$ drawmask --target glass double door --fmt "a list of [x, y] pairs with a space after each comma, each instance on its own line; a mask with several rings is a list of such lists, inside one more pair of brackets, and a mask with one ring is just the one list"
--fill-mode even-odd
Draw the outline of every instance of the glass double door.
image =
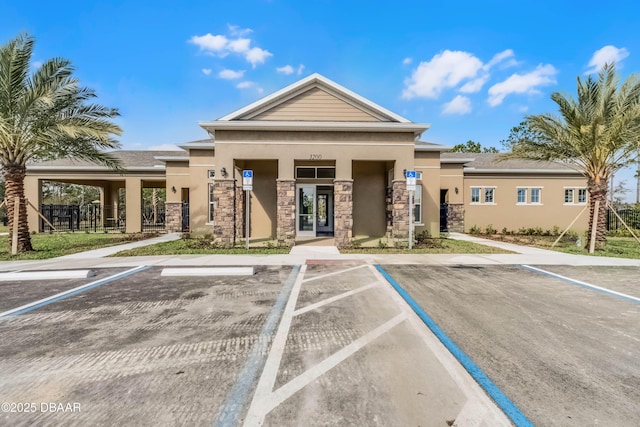
[[310, 184], [301, 184], [297, 186], [297, 215], [296, 228], [298, 236], [305, 236], [312, 237], [320, 235], [333, 235], [333, 187]]

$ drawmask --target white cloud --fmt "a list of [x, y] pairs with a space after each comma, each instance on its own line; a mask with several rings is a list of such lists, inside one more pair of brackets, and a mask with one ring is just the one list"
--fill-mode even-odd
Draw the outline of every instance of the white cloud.
[[237, 88], [242, 89], [250, 89], [254, 88], [260, 94], [264, 92], [263, 88], [260, 87], [257, 83], [250, 81], [242, 81], [236, 85]]
[[287, 75], [293, 74], [294, 70], [292, 66], [290, 65], [284, 65], [286, 66], [276, 68], [277, 73], [281, 73]]
[[443, 114], [454, 114], [463, 115], [471, 112], [472, 109], [471, 104], [471, 100], [467, 97], [458, 94], [455, 98], [448, 103], [444, 104]]
[[301, 64], [298, 66], [297, 73], [298, 76], [302, 74], [303, 70], [305, 69], [305, 65]]
[[590, 74], [599, 72], [606, 63], [618, 63], [630, 55], [626, 48], [618, 48], [612, 45], [608, 45], [596, 51], [595, 51], [588, 65], [589, 69], [584, 74]]
[[273, 54], [266, 50], [259, 47], [251, 47], [252, 39], [243, 36], [252, 32], [252, 29], [241, 29], [236, 26], [229, 26], [230, 33], [230, 37], [223, 35], [212, 35], [210, 32], [202, 36], [193, 36], [188, 42], [194, 44], [199, 47], [201, 51], [215, 56], [224, 57], [231, 53], [238, 54], [244, 57], [247, 62], [251, 63], [253, 68], [258, 64], [264, 63], [268, 57], [273, 56]]
[[193, 36], [189, 41], [189, 42], [198, 46], [202, 50], [207, 51], [213, 53], [224, 53], [224, 52], [228, 45], [228, 40], [226, 36], [220, 35], [212, 35], [210, 32], [205, 35], [201, 36]]
[[43, 61], [33, 61], [31, 64], [31, 65], [33, 69], [37, 69], [41, 67], [43, 65]]
[[467, 52], [446, 50], [441, 53], [436, 55], [428, 62], [421, 62], [414, 71], [411, 77], [405, 81], [406, 88], [403, 92], [403, 98], [408, 99], [416, 97], [437, 98], [444, 89], [454, 87], [464, 80], [476, 77], [483, 64], [478, 58]]
[[240, 70], [236, 71], [228, 69], [224, 69], [220, 71], [218, 75], [220, 78], [229, 80], [238, 79], [243, 77], [245, 71], [244, 70]]
[[243, 36], [251, 33], [254, 31], [251, 29], [245, 29], [238, 27], [240, 26], [228, 24], [227, 26], [231, 35], [234, 36]]
[[402, 61], [403, 65], [408, 65], [412, 63], [413, 61], [413, 59], [409, 57], [407, 57]]
[[157, 145], [148, 147], [148, 150], [163, 151], [183, 151], [182, 149], [177, 146], [173, 144], [160, 144], [162, 145]]
[[462, 93], [475, 93], [481, 90], [482, 86], [489, 80], [490, 74], [485, 74], [480, 77], [469, 81], [462, 86], [459, 91]]
[[228, 46], [229, 50], [230, 50], [237, 53], [244, 53], [248, 52], [250, 48], [251, 40], [247, 38], [240, 38], [233, 40], [229, 41]]
[[202, 69], [202, 73], [206, 75], [210, 75], [212, 72], [212, 70], [210, 69]]
[[488, 101], [489, 105], [494, 106], [500, 105], [508, 94], [532, 94], [539, 93], [538, 87], [557, 83], [555, 77], [557, 71], [552, 65], [548, 64], [544, 65], [540, 64], [531, 72], [524, 74], [515, 73], [505, 80], [490, 87], [488, 91], [489, 95]]
[[507, 59], [511, 59], [508, 61], [504, 64], [508, 64], [507, 66], [517, 65], [519, 63], [513, 59], [514, 53], [512, 49], [507, 49], [494, 55], [490, 61], [483, 67], [486, 71], [498, 64], [503, 63]]
[[273, 54], [266, 50], [264, 50], [258, 47], [252, 47], [246, 54], [246, 60], [252, 64], [253, 68], [258, 64], [264, 63], [267, 58], [273, 56]]

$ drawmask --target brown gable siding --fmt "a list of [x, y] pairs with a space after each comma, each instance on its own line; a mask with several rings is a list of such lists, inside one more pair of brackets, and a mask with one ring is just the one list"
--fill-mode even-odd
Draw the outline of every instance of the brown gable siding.
[[380, 120], [364, 111], [319, 88], [313, 88], [251, 118], [251, 120], [280, 121], [338, 121], [375, 122]]

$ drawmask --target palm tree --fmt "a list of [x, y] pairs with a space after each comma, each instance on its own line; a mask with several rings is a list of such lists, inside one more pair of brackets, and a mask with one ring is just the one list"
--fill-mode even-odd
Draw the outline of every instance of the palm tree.
[[[535, 160], [560, 161], [582, 172], [587, 180], [590, 204], [589, 236], [595, 223], [596, 229], [596, 247], [601, 248], [605, 241], [608, 180], [614, 172], [632, 161], [631, 156], [640, 146], [640, 81], [636, 75], [631, 75], [620, 85], [614, 64], [605, 64], [597, 78], [590, 76], [585, 80], [577, 77], [577, 98], [556, 92], [551, 95], [551, 99], [558, 105], [560, 115], [544, 114], [527, 116], [526, 120], [531, 130], [537, 133], [537, 138], [517, 141], [513, 146], [513, 151], [502, 156], [509, 158], [522, 158]], [[596, 201], [599, 201], [599, 210], [595, 212]]]
[[[119, 148], [119, 143], [111, 137], [120, 134], [122, 130], [109, 119], [119, 115], [118, 110], [87, 102], [96, 97], [94, 90], [80, 86], [78, 80], [72, 76], [74, 68], [67, 59], [52, 58], [30, 74], [30, 63], [35, 39], [27, 35], [20, 35], [0, 48], [0, 165], [5, 182], [10, 231], [12, 233], [14, 221], [18, 221], [18, 252], [32, 250], [27, 220], [27, 206], [24, 194], [24, 182], [27, 162], [37, 159], [47, 159], [59, 157], [75, 157], [118, 168], [119, 162], [102, 150]], [[14, 219], [14, 203], [16, 196], [19, 200], [19, 217]]]

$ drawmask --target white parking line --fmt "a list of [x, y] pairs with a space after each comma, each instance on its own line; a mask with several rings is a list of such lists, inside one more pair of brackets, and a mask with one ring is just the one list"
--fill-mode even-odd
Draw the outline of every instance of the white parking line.
[[102, 279], [97, 280], [87, 284], [59, 293], [43, 299], [35, 301], [13, 309], [0, 313], [0, 319], [4, 317], [23, 313], [74, 295], [90, 289], [113, 281], [143, 270], [150, 267], [143, 265], [116, 274]]
[[624, 299], [629, 300], [636, 303], [640, 303], [640, 298], [635, 297], [630, 295], [619, 292], [606, 288], [594, 285], [586, 282], [571, 278], [555, 273], [527, 265], [521, 265], [523, 268], [548, 276], [559, 279], [564, 281], [578, 286], [595, 290], [599, 292], [620, 298]]
[[244, 425], [261, 425], [266, 415], [262, 406], [264, 401], [269, 395], [272, 392], [279, 369], [293, 317], [294, 311], [307, 267], [307, 265], [303, 265], [300, 270], [296, 280], [291, 291], [290, 296], [281, 318], [280, 324], [275, 336], [261, 376], [258, 382]]

